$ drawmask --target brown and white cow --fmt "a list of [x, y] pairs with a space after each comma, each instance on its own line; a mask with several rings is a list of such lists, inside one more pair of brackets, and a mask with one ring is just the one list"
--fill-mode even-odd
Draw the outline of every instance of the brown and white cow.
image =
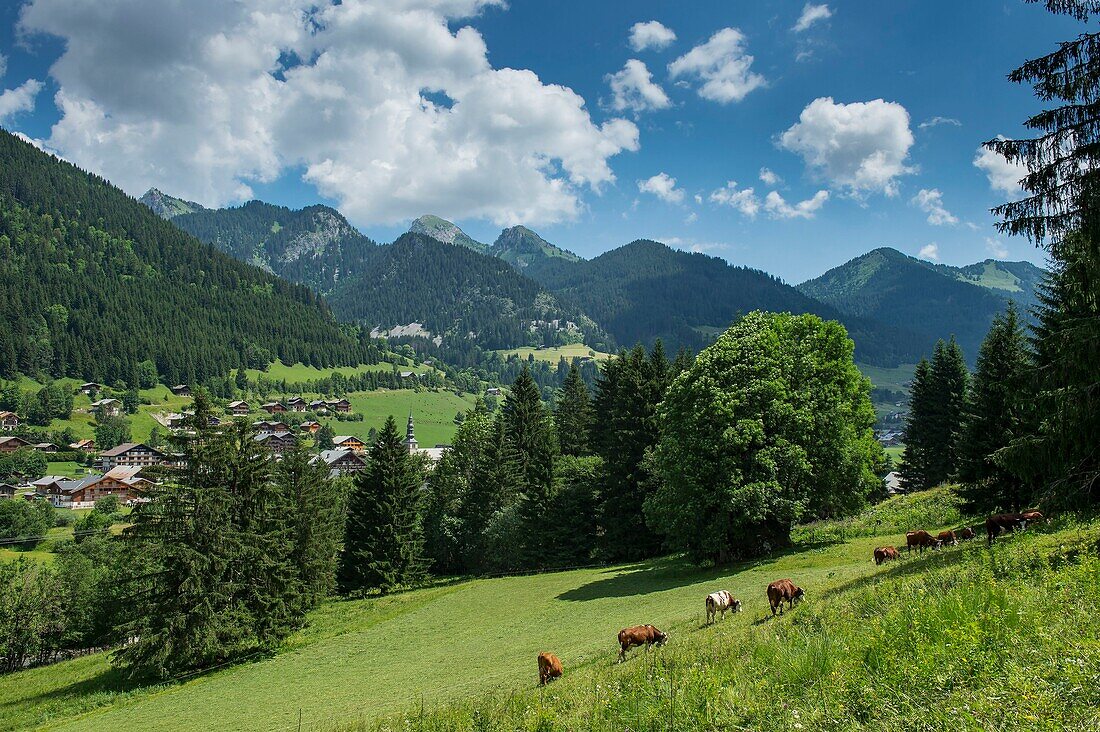
[[741, 611], [742, 607], [741, 601], [736, 599], [726, 590], [721, 590], [708, 594], [705, 600], [707, 619], [707, 625], [712, 624], [715, 620], [716, 614], [720, 612], [723, 620], [725, 612], [730, 611], [735, 613]]
[[922, 554], [925, 547], [934, 549], [942, 547], [942, 541], [932, 536], [927, 531], [919, 530], [906, 533], [906, 543], [907, 553], [911, 552], [912, 547], [917, 546]]
[[975, 537], [975, 533], [971, 527], [968, 526], [963, 528], [960, 532], [959, 536], [961, 541], [967, 541], [971, 540]]
[[896, 548], [892, 546], [886, 546], [882, 547], [874, 548], [874, 561], [876, 565], [881, 565], [887, 561], [899, 559], [900, 555]]
[[958, 546], [958, 541], [955, 532], [952, 530], [946, 530], [938, 534], [936, 538], [941, 544], [945, 545]]
[[1032, 510], [1019, 513], [1009, 513], [993, 515], [986, 519], [987, 544], [991, 546], [994, 538], [1003, 532], [1026, 529], [1027, 524], [1045, 520], [1043, 514], [1036, 510]]
[[554, 653], [543, 652], [538, 655], [539, 679], [540, 685], [544, 685], [551, 680], [562, 677], [563, 669], [560, 659]]
[[783, 611], [782, 604], [785, 600], [788, 604], [788, 607], [791, 608], [803, 599], [805, 594], [804, 590], [798, 587], [789, 579], [782, 579], [770, 583], [767, 588], [767, 594], [773, 617], [778, 607], [781, 615]]
[[651, 645], [663, 646], [669, 638], [669, 634], [662, 632], [654, 626], [646, 624], [622, 629], [617, 636], [620, 645], [619, 662], [625, 661], [625, 654], [630, 648], [644, 646], [648, 649]]

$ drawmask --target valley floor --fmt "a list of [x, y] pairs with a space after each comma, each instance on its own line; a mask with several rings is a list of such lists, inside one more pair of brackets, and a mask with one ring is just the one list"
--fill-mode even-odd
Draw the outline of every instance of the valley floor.
[[[361, 729], [669, 729], [805, 728], [944, 729], [954, 719], [953, 728], [1046, 729], [1046, 721], [1060, 720], [1059, 729], [1095, 729], [1100, 673], [1100, 620], [1095, 615], [1099, 575], [1095, 549], [1100, 523], [1064, 524], [1001, 541], [991, 555], [981, 541], [877, 568], [870, 560], [873, 546], [905, 542], [900, 532], [842, 540], [819, 527], [796, 548], [771, 558], [718, 570], [699, 570], [674, 559], [611, 568], [460, 582], [381, 599], [327, 604], [277, 655], [164, 687], [131, 688], [111, 671], [103, 653], [0, 678], [0, 729], [129, 730], [296, 730]], [[668, 647], [657, 651], [634, 651], [626, 664], [614, 665], [619, 627], [648, 622], [672, 633]], [[770, 620], [764, 590], [769, 581], [787, 576], [806, 589], [808, 600], [784, 618]], [[721, 587], [744, 600], [745, 612], [705, 629], [703, 596]], [[563, 659], [567, 676], [544, 691], [537, 689], [536, 654], [550, 649]], [[887, 524], [896, 511], [880, 510], [868, 525]], [[1003, 707], [1015, 716], [994, 724], [993, 712]], [[997, 697], [983, 704], [971, 686]], [[862, 534], [861, 525], [847, 524], [844, 535]], [[867, 676], [871, 668], [884, 677], [882, 685]]]

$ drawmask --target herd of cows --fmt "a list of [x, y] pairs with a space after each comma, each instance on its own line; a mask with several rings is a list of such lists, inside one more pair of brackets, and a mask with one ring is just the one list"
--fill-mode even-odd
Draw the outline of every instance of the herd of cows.
[[[618, 662], [625, 662], [627, 650], [636, 647], [664, 646], [670, 635], [649, 624], [624, 628], [618, 632], [619, 651]], [[925, 548], [937, 549], [975, 538], [975, 531], [967, 525], [958, 531], [946, 530], [934, 536], [923, 530], [906, 532], [906, 550], [908, 554], [915, 546], [922, 553]], [[1033, 510], [1025, 512], [991, 515], [985, 522], [988, 545], [992, 545], [994, 539], [1002, 533], [1026, 529], [1027, 524], [1045, 520], [1040, 511]], [[805, 591], [786, 578], [770, 583], [766, 590], [772, 615], [783, 614], [783, 602], [790, 609], [805, 597]], [[705, 599], [707, 625], [714, 623], [719, 615], [723, 619], [727, 611], [735, 613], [742, 611], [742, 602], [725, 589], [708, 594]], [[554, 653], [544, 652], [538, 655], [539, 683], [543, 685], [563, 675], [563, 665]], [[877, 566], [900, 557], [900, 552], [893, 545], [874, 548], [873, 560]]]

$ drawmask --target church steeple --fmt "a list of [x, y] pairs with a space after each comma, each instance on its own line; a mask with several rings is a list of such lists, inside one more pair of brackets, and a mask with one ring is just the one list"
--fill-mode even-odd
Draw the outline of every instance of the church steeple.
[[412, 413], [410, 411], [407, 424], [406, 439], [403, 441], [410, 453], [415, 452], [418, 448], [418, 443], [415, 437], [414, 430], [414, 421]]

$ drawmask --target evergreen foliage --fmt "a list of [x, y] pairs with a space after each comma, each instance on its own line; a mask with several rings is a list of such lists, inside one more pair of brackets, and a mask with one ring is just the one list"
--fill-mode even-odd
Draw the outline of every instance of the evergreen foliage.
[[907, 490], [925, 490], [954, 478], [957, 468], [957, 457], [969, 376], [963, 354], [953, 337], [948, 343], [940, 341], [936, 344], [931, 363], [923, 360], [918, 365], [910, 391], [910, 407], [902, 437], [906, 448], [899, 471]]
[[590, 454], [589, 440], [592, 423], [592, 416], [589, 393], [575, 362], [570, 367], [566, 380], [559, 392], [554, 409], [554, 422], [562, 455], [581, 456]]
[[874, 472], [882, 465], [882, 452], [873, 435], [874, 412], [869, 399], [869, 384], [852, 363], [853, 345], [841, 325], [809, 315], [751, 313], [736, 324], [697, 357], [693, 366], [674, 380], [660, 409], [660, 442], [654, 458], [663, 480], [645, 505], [648, 522], [666, 536], [669, 548], [688, 551], [695, 560], [729, 561], [734, 558], [759, 555], [790, 543], [790, 530], [797, 520], [849, 514], [859, 509], [878, 480]]
[[390, 415], [369, 452], [367, 469], [356, 474], [349, 499], [343, 548], [338, 573], [340, 588], [346, 594], [360, 594], [373, 590], [385, 592], [419, 581], [426, 570], [423, 552], [423, 538], [418, 516], [421, 480], [420, 471], [402, 442], [394, 418]]

